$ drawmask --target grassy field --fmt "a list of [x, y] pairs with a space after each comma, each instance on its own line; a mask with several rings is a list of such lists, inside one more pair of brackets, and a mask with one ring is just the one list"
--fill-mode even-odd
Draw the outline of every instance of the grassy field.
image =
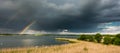
[[2, 49], [1, 48], [0, 53], [120, 53], [120, 46], [110, 45], [105, 45], [97, 43], [82, 41], [81, 41], [74, 39], [70, 39], [60, 38], [56, 38], [59, 40], [67, 40], [68, 42], [68, 40], [73, 42], [77, 42], [75, 43], [73, 43], [61, 45], [50, 46], [36, 47], [22, 48], [8, 48], [10, 49], [6, 48], [8, 49]]

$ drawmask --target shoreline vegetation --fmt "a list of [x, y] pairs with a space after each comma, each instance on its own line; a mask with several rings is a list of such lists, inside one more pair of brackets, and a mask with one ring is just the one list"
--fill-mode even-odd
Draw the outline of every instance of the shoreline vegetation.
[[6, 48], [8, 49], [2, 49], [1, 48], [0, 53], [120, 53], [120, 47], [115, 45], [106, 45], [93, 42], [82, 41], [77, 39], [62, 38], [56, 38], [56, 40], [63, 41], [67, 41], [72, 43], [60, 45], [48, 46], [36, 47], [22, 48], [8, 48], [10, 49]]
[[61, 41], [66, 41], [70, 43], [80, 43], [80, 41], [76, 39], [64, 38], [55, 38], [56, 40]]
[[113, 36], [114, 35], [102, 35], [99, 33], [95, 34], [97, 35], [90, 35], [92, 36], [88, 35], [84, 35], [86, 34], [80, 35], [81, 36], [77, 39], [79, 40], [91, 42], [99, 43], [108, 45], [113, 44], [111, 45], [116, 45], [120, 46], [120, 34], [117, 34]]

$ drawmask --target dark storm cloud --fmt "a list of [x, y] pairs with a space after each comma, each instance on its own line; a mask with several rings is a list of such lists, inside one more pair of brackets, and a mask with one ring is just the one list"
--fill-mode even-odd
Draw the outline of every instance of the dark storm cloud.
[[101, 30], [98, 28], [99, 24], [104, 23], [118, 21], [120, 21], [119, 15], [120, 11], [119, 13], [120, 4], [119, 0], [86, 0], [82, 1], [84, 0], [0, 0], [0, 28], [4, 28], [6, 31], [6, 29], [10, 29], [14, 31], [20, 31], [29, 24], [33, 21], [37, 21], [36, 22], [31, 28], [31, 29], [36, 30], [42, 30], [46, 31], [51, 32], [67, 29], [72, 32], [87, 32], [91, 31], [92, 32]]

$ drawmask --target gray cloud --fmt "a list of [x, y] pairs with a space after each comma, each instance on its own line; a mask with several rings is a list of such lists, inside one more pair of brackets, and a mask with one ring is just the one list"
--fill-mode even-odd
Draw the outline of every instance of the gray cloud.
[[63, 31], [61, 30], [67, 29], [72, 32], [93, 32], [101, 30], [102, 29], [96, 28], [100, 25], [98, 24], [104, 23], [118, 21], [120, 21], [119, 14], [120, 9], [119, 11], [120, 5], [119, 7], [120, 0], [98, 0], [100, 1], [94, 0], [61, 0], [0, 0], [0, 28], [12, 29], [19, 32], [20, 31], [29, 24], [33, 21], [37, 21], [36, 22], [31, 28], [31, 29], [36, 30], [42, 30], [50, 32], [54, 32], [59, 30]]

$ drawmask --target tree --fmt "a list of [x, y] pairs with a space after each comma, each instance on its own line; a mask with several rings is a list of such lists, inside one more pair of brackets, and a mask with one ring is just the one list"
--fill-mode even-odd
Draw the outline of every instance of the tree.
[[112, 38], [108, 36], [107, 36], [105, 37], [104, 38], [104, 42], [102, 43], [109, 45], [107, 44], [112, 44]]
[[113, 44], [118, 45], [120, 45], [120, 38], [115, 38], [115, 39], [113, 43]]
[[99, 43], [101, 43], [102, 37], [103, 36], [99, 33], [98, 32], [95, 36], [95, 40]]
[[91, 35], [88, 36], [88, 41], [93, 42], [94, 42], [94, 37]]
[[114, 37], [119, 38], [120, 38], [120, 34], [118, 34]]
[[79, 36], [78, 40], [82, 40], [87, 41], [94, 42], [94, 37], [91, 35], [80, 35], [80, 38]]
[[87, 41], [87, 36], [85, 35], [79, 35], [81, 36], [77, 39], [79, 40], [83, 40]]

